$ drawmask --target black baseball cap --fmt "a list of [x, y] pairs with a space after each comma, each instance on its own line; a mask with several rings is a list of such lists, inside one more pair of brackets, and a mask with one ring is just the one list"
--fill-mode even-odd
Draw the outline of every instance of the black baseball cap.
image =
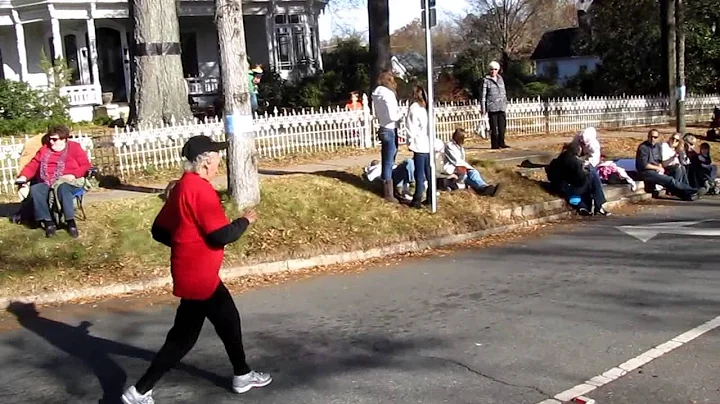
[[218, 152], [228, 148], [228, 142], [215, 142], [210, 137], [203, 135], [200, 135], [189, 138], [182, 149], [181, 156], [192, 162], [200, 155], [207, 152]]

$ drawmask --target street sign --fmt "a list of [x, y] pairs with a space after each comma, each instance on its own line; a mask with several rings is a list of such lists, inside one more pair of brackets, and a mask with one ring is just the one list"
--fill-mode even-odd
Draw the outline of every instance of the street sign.
[[[430, 12], [430, 23], [429, 27], [431, 28], [436, 26], [437, 24], [437, 16], [436, 9], [431, 7]], [[423, 10], [421, 14], [422, 26], [423, 26], [425, 30], [427, 26], [426, 19], [426, 10]]]
[[616, 226], [617, 229], [645, 243], [660, 234], [686, 235], [693, 236], [716, 237], [720, 237], [720, 228], [689, 227], [702, 223], [708, 222], [714, 220], [704, 220], [702, 221], [690, 221], [668, 222], [659, 223], [642, 226]]
[[[437, 7], [436, 6], [436, 0], [428, 0], [429, 6], [431, 8]], [[421, 10], [425, 10], [426, 8], [426, 0], [420, 0], [421, 6]]]

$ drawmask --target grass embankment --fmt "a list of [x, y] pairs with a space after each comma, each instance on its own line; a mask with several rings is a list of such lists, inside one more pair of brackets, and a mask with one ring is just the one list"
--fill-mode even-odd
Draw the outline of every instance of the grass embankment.
[[[262, 203], [258, 208], [260, 219], [239, 242], [227, 248], [226, 265], [237, 265], [313, 256], [319, 254], [371, 248], [398, 242], [484, 229], [503, 222], [493, 212], [504, 208], [552, 199], [537, 182], [522, 177], [508, 168], [483, 167], [483, 174], [493, 182], [503, 182], [506, 186], [497, 198], [480, 197], [468, 190], [441, 194], [439, 211], [435, 216], [426, 211], [384, 203], [377, 195], [365, 188], [356, 172], [330, 172], [307, 175], [291, 175], [262, 180]], [[33, 230], [4, 221], [0, 225], [0, 293], [5, 296], [66, 290], [70, 288], [147, 279], [168, 274], [169, 250], [152, 240], [149, 231], [152, 221], [163, 203], [156, 195], [137, 199], [96, 202], [85, 207], [89, 220], [79, 223], [81, 234], [80, 239], [72, 240], [63, 231], [51, 239], [46, 239], [41, 229]]]

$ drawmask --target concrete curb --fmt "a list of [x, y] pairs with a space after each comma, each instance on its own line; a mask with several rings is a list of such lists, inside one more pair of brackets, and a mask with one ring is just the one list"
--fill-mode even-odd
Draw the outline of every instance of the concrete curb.
[[[513, 218], [522, 220], [517, 223], [469, 233], [446, 236], [429, 240], [411, 241], [380, 248], [317, 256], [309, 258], [285, 260], [238, 267], [225, 268], [221, 270], [221, 276], [225, 281], [251, 275], [263, 275], [289, 271], [296, 271], [314, 267], [353, 262], [452, 245], [492, 235], [500, 234], [569, 217], [573, 215], [562, 199], [551, 201], [502, 210], [496, 213], [502, 218]], [[116, 284], [83, 288], [74, 290], [17, 297], [0, 297], [0, 309], [6, 309], [11, 302], [17, 302], [43, 304], [56, 304], [78, 299], [88, 299], [134, 293], [166, 287], [172, 284], [171, 275], [145, 281], [141, 281], [125, 284]], [[609, 209], [631, 202], [650, 198], [649, 194], [638, 192], [633, 193], [627, 188], [606, 188], [606, 195], [609, 201], [605, 204]]]

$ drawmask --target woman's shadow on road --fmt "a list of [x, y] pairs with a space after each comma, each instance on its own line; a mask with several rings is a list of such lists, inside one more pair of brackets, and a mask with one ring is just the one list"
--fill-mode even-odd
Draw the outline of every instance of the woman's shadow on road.
[[[140, 359], [150, 362], [155, 357], [155, 352], [102, 338], [90, 335], [89, 328], [93, 324], [87, 321], [82, 321], [77, 327], [40, 316], [34, 303], [11, 302], [6, 310], [15, 315], [20, 325], [26, 329], [45, 339], [51, 345], [84, 362], [86, 366], [94, 372], [103, 390], [103, 397], [99, 400], [99, 404], [117, 404], [125, 386], [127, 375], [120, 365], [113, 360], [109, 355], [119, 355], [131, 358]], [[194, 376], [203, 378], [219, 386], [225, 387], [226, 381], [219, 375], [189, 365], [181, 364], [176, 368]], [[77, 389], [68, 374], [57, 374], [58, 378], [66, 383], [66, 390], [71, 393]]]

